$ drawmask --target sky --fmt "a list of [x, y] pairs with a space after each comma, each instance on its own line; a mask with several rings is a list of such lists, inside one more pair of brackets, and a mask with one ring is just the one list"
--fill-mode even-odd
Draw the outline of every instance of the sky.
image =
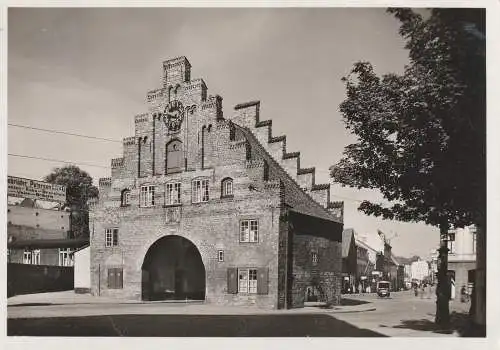
[[[287, 152], [301, 151], [301, 167], [316, 167], [316, 183], [330, 182], [328, 168], [340, 160], [344, 147], [356, 140], [345, 128], [338, 106], [345, 98], [345, 88], [341, 80], [356, 61], [370, 61], [378, 74], [401, 72], [408, 59], [403, 40], [398, 34], [398, 22], [382, 9], [359, 8], [239, 9], [111, 8], [107, 9], [73, 8], [10, 8], [8, 12], [8, 123], [69, 132], [115, 140], [119, 142], [101, 141], [24, 129], [8, 126], [8, 153], [74, 162], [97, 180], [110, 175], [110, 159], [121, 156], [121, 139], [134, 134], [134, 115], [147, 111], [145, 100], [147, 91], [160, 87], [163, 60], [186, 55], [192, 66], [191, 79], [204, 78], [209, 93], [223, 96], [223, 112], [228, 119], [237, 103], [261, 100], [261, 120], [273, 119], [273, 136], [287, 135]], [[356, 210], [360, 200], [381, 200], [373, 191], [344, 188], [332, 183], [331, 200], [343, 200], [345, 204], [344, 227], [351, 227], [373, 247], [380, 245], [377, 230], [385, 231], [396, 255], [409, 257], [415, 254], [426, 258], [439, 244], [438, 229], [426, 225], [388, 221], [364, 215]], [[8, 156], [8, 175], [40, 179], [62, 163]]]

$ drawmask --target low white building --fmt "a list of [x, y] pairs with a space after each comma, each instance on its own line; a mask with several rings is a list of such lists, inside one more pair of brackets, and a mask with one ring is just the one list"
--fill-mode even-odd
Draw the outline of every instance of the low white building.
[[75, 251], [74, 256], [74, 289], [75, 293], [90, 293], [91, 282], [90, 265], [90, 246], [87, 246], [79, 250]]

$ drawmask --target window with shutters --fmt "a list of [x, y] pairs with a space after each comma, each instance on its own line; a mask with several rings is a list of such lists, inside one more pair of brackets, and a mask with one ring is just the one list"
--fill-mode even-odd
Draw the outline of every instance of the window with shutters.
[[155, 186], [153, 185], [143, 185], [145, 186], [141, 186], [140, 199], [140, 206], [143, 207], [151, 207], [155, 205]]
[[109, 228], [105, 230], [105, 246], [108, 247], [118, 246], [118, 228]]
[[122, 289], [123, 287], [123, 268], [108, 268], [108, 289]]
[[244, 242], [257, 243], [259, 239], [258, 220], [242, 220], [240, 223], [240, 242]]
[[227, 291], [231, 294], [268, 294], [268, 267], [263, 268], [228, 268], [227, 273]]
[[192, 182], [192, 203], [197, 203], [208, 202], [209, 198], [209, 184], [208, 179], [197, 179]]
[[225, 178], [221, 183], [221, 188], [222, 192], [221, 193], [221, 197], [233, 197], [233, 180], [230, 178]]
[[171, 205], [180, 204], [181, 187], [181, 183], [167, 183], [166, 185], [165, 198], [165, 205]]

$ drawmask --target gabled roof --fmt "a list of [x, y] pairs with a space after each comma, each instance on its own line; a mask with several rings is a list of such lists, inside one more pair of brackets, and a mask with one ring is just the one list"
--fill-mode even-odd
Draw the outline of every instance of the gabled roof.
[[344, 258], [348, 257], [352, 239], [354, 238], [354, 231], [352, 228], [348, 228], [343, 230], [342, 235], [342, 258]]

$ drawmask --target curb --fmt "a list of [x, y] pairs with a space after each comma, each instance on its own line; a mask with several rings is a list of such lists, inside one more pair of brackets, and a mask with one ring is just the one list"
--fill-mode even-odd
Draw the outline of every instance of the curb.
[[374, 311], [376, 310], [376, 307], [371, 307], [371, 308], [359, 310], [340, 310], [334, 311], [331, 313], [358, 313]]

